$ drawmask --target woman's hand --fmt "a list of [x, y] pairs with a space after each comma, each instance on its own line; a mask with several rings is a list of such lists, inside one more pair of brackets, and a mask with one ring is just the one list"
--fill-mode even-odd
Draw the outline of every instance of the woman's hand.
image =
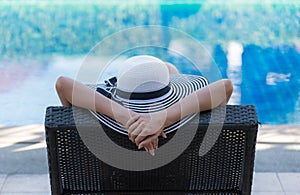
[[145, 148], [145, 150], [151, 154], [153, 157], [155, 154], [155, 149], [159, 148], [158, 147], [158, 138], [160, 135], [165, 138], [167, 138], [164, 132], [160, 133], [158, 133], [154, 135], [149, 136], [142, 141], [138, 146], [138, 149]]
[[[125, 126], [126, 129], [128, 129], [128, 138], [138, 146], [146, 137], [154, 135], [157, 135], [157, 137], [162, 134], [164, 127], [165, 129], [166, 119], [166, 112], [164, 111], [158, 111], [160, 112], [148, 113], [141, 113], [130, 118], [127, 122]], [[155, 147], [157, 145], [155, 141], [154, 140], [156, 139], [152, 139]], [[151, 148], [149, 144], [149, 148]]]

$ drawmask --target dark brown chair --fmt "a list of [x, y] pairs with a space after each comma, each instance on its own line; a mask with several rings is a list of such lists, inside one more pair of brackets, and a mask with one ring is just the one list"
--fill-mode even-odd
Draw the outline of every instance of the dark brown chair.
[[[253, 105], [228, 105], [206, 112], [200, 113], [200, 117], [194, 119], [184, 126], [185, 130], [195, 127], [198, 131], [188, 146], [177, 158], [165, 165], [151, 170], [141, 171], [132, 171], [120, 169], [105, 163], [95, 156], [82, 141], [77, 129], [83, 127], [90, 129], [97, 128], [102, 124], [87, 110], [74, 107], [47, 107], [45, 122], [47, 149], [48, 154], [51, 189], [53, 195], [68, 194], [84, 195], [88, 194], [115, 195], [161, 194], [168, 195], [217, 195], [221, 194], [242, 195], [251, 194], [256, 140], [258, 127], [257, 115]], [[127, 136], [104, 127], [105, 133], [117, 144], [131, 150], [136, 150], [136, 146], [128, 140]], [[217, 137], [215, 144], [206, 143], [208, 152], [203, 155], [199, 155], [200, 146], [205, 150], [204, 143]], [[160, 140], [161, 145], [167, 144], [177, 132], [173, 132], [165, 139]], [[224, 114], [226, 120], [221, 120]], [[220, 119], [216, 118], [219, 114]]]

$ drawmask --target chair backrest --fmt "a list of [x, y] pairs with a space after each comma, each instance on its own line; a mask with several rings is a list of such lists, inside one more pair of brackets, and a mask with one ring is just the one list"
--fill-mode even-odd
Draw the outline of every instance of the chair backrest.
[[[86, 110], [72, 107], [48, 107], [46, 113], [45, 125], [50, 177], [52, 194], [139, 194], [142, 190], [144, 194], [246, 194], [250, 194], [251, 190], [253, 173], [256, 140], [258, 125], [255, 107], [251, 105], [229, 105], [222, 108], [218, 108], [208, 112], [200, 113], [200, 118], [196, 118], [187, 125], [186, 130], [191, 127], [197, 127], [197, 132], [193, 139], [185, 150], [176, 159], [165, 165], [151, 170], [141, 171], [132, 171], [120, 169], [105, 163], [94, 155], [83, 142], [77, 130], [78, 126], [90, 129], [96, 128], [101, 124]], [[136, 146], [129, 140], [127, 136], [112, 131], [108, 128], [104, 128], [107, 135], [117, 144], [128, 149], [136, 150]], [[162, 144], [168, 144], [176, 132], [172, 135], [168, 135], [168, 140], [160, 140]], [[225, 120], [216, 120], [211, 117], [219, 115], [225, 114]], [[214, 144], [204, 143], [215, 138], [217, 138]], [[198, 155], [200, 150], [208, 150], [204, 155]], [[221, 124], [221, 130], [217, 129]], [[74, 116], [77, 120], [75, 125]]]

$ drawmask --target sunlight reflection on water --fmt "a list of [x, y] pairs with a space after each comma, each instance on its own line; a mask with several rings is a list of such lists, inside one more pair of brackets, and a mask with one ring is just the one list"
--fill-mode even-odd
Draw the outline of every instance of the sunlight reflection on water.
[[[24, 60], [22, 62], [0, 62], [0, 69], [6, 69], [2, 72], [0, 94], [1, 95], [0, 102], [1, 106], [0, 111], [0, 125], [9, 125], [42, 124], [44, 121], [44, 115], [46, 106], [55, 105], [59, 105], [60, 103], [55, 91], [55, 82], [58, 76], [62, 75], [74, 78], [82, 60], [81, 56], [77, 58], [54, 57], [48, 61], [36, 60]], [[26, 65], [23, 65], [25, 61]]]
[[[256, 106], [260, 122], [275, 124], [300, 124], [300, 73], [299, 4], [295, 1], [278, 1], [263, 3], [257, 1], [233, 4], [239, 2], [221, 1], [215, 4], [208, 1], [182, 1], [180, 5], [177, 1], [146, 1], [142, 4], [122, 2], [122, 6], [118, 6], [120, 1], [72, 1], [68, 0], [59, 2], [46, 0], [42, 1], [34, 0], [32, 1], [6, 1], [1, 3], [0, 50], [0, 56], [12, 60], [0, 60], [0, 125], [17, 125], [43, 123], [46, 106], [55, 105], [60, 105], [54, 86], [58, 76], [62, 75], [75, 78], [84, 57], [75, 55], [83, 55], [91, 49], [96, 42], [120, 30], [142, 25], [161, 25], [184, 31], [199, 41], [203, 41], [217, 63], [224, 78], [229, 78], [234, 82], [235, 90], [230, 103], [235, 104], [252, 104]], [[170, 41], [169, 48], [183, 46], [181, 52], [193, 55], [195, 51], [185, 48], [189, 43], [171, 39], [169, 33], [153, 33], [151, 37], [161, 37], [165, 41]], [[208, 67], [207, 56], [196, 53], [204, 68]], [[20, 56], [43, 56], [50, 55], [45, 58], [15, 60]], [[119, 45], [113, 41], [107, 51], [118, 49]], [[149, 34], [138, 34], [144, 40], [149, 40]], [[187, 73], [195, 73], [190, 68]], [[129, 40], [133, 41], [136, 36], [132, 36]], [[180, 58], [175, 65], [182, 63]], [[129, 38], [124, 36], [123, 41]], [[77, 6], [81, 4], [86, 6]]]
[[[82, 64], [84, 60], [84, 56], [55, 56], [41, 59], [43, 60], [31, 60], [27, 59], [6, 61], [0, 61], [0, 126], [28, 125], [31, 124], [43, 124], [47, 106], [55, 106], [60, 105], [55, 89], [55, 82], [58, 77], [63, 75], [72, 78], [76, 78]], [[261, 95], [267, 95], [267, 90], [260, 87], [276, 87], [284, 81], [287, 82], [286, 79], [280, 80], [273, 73], [270, 77], [271, 71], [263, 78], [263, 74], [252, 77], [250, 73], [243, 76], [244, 81], [250, 78], [254, 78], [253, 82], [262, 82], [259, 89], [258, 86], [242, 87], [243, 93], [237, 86], [235, 92], [236, 98], [230, 102], [234, 104], [246, 104], [255, 102], [260, 116], [272, 116], [273, 121], [267, 121], [268, 123], [277, 124], [281, 124], [283, 120], [293, 124], [299, 124], [300, 110], [299, 101], [300, 103], [300, 92], [294, 91], [293, 87], [281, 89], [284, 94], [288, 91], [295, 93], [296, 101], [295, 105], [289, 111], [287, 105], [288, 100], [280, 107], [276, 109], [276, 95], [271, 100], [268, 95], [269, 102], [263, 103]], [[114, 62], [106, 72], [99, 80], [103, 80], [116, 75], [118, 62]], [[227, 74], [239, 87], [241, 81], [238, 75]], [[270, 85], [270, 78], [272, 78], [272, 85]], [[283, 113], [282, 106], [287, 113]], [[233, 69], [227, 68], [227, 71], [231, 71]], [[256, 90], [260, 90], [259, 94]], [[252, 92], [255, 96], [251, 96]], [[267, 105], [271, 107], [263, 107]], [[256, 101], [253, 97], [257, 98]]]
[[[28, 60], [28, 59], [5, 61], [0, 62], [0, 104], [2, 105], [0, 108], [0, 126], [28, 125], [29, 124], [43, 124], [46, 108], [48, 106], [54, 106], [61, 105], [55, 90], [55, 85], [56, 79], [60, 76], [66, 76], [75, 79], [84, 59], [84, 56], [73, 56], [69, 57], [63, 56], [55, 56], [57, 57], [48, 58], [41, 60]], [[103, 74], [102, 79], [106, 79], [110, 76], [116, 75], [116, 66], [113, 65]]]

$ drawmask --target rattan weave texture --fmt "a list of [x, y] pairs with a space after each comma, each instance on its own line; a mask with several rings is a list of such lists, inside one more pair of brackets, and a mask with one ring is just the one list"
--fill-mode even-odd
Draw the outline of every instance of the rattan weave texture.
[[[101, 124], [86, 110], [73, 107], [48, 107], [46, 113], [45, 124], [51, 186], [52, 194], [134, 194], [191, 194], [211, 194], [250, 194], [252, 183], [256, 138], [258, 125], [255, 107], [251, 105], [230, 105], [218, 108], [208, 112], [200, 113], [200, 118], [192, 120], [189, 125], [195, 125], [197, 129], [197, 133], [190, 145], [180, 156], [170, 163], [162, 167], [147, 171], [133, 171], [121, 170], [104, 163], [91, 153], [82, 141], [77, 131], [78, 127], [83, 126], [89, 128], [94, 128]], [[222, 129], [217, 141], [209, 151], [205, 156], [199, 156], [199, 148], [207, 132], [208, 126], [218, 125], [222, 124]], [[123, 135], [112, 131], [108, 128], [104, 128], [107, 135], [117, 144], [121, 146], [132, 150], [136, 150], [136, 146]], [[172, 137], [171, 133], [166, 140], [160, 140], [160, 144], [166, 144]], [[218, 120], [225, 114], [225, 120]], [[213, 131], [209, 136], [215, 136]]]

